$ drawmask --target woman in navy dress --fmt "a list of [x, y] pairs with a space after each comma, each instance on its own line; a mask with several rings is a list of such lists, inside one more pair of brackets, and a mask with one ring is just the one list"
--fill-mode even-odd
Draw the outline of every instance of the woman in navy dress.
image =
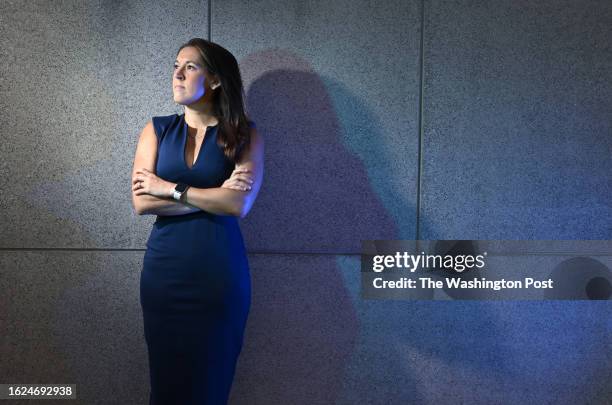
[[248, 213], [254, 202], [263, 180], [263, 141], [244, 111], [243, 86], [237, 61], [231, 53], [217, 44], [196, 37], [179, 48], [172, 76], [174, 101], [184, 106], [184, 113], [153, 117], [142, 130], [135, 155], [132, 177], [132, 199], [135, 210], [139, 215], [149, 214], [157, 216], [146, 245], [140, 282], [140, 294], [149, 364], [151, 389], [149, 403], [156, 405], [227, 404], [250, 306], [251, 291], [248, 260], [238, 221]]

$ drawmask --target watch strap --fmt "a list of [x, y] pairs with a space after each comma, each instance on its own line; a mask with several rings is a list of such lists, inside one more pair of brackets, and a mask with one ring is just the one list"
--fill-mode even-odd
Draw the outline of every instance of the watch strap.
[[180, 200], [182, 196], [189, 186], [187, 184], [183, 183], [177, 183], [174, 190], [173, 191], [173, 198], [178, 201], [179, 200]]

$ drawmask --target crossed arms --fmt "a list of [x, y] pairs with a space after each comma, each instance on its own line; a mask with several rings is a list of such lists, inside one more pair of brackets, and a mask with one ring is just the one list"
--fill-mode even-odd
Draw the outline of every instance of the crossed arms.
[[141, 132], [134, 160], [132, 175], [132, 201], [135, 212], [139, 215], [183, 215], [202, 210], [219, 215], [231, 215], [243, 218], [248, 214], [257, 196], [263, 180], [263, 162], [264, 144], [263, 139], [257, 132], [255, 128], [251, 128], [251, 141], [249, 150], [244, 153], [240, 161], [236, 163], [236, 167], [231, 176], [221, 187], [211, 188], [201, 188], [189, 187], [180, 202], [175, 200], [171, 197], [176, 184], [162, 179], [155, 174], [155, 168], [157, 152], [157, 138], [151, 121], [149, 120]]

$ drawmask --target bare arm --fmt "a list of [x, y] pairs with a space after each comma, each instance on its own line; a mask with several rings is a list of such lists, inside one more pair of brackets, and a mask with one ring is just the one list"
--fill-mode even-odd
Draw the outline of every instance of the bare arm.
[[253, 205], [263, 181], [264, 167], [264, 143], [263, 139], [257, 132], [255, 128], [251, 128], [251, 140], [249, 149], [243, 155], [240, 161], [236, 163], [236, 167], [249, 170], [253, 181], [249, 189], [239, 190], [221, 187], [215, 188], [199, 188], [191, 187], [187, 189], [183, 196], [185, 202], [210, 213], [221, 215], [232, 215], [244, 218], [248, 213]]
[[[170, 197], [159, 197], [147, 194], [136, 194], [133, 186], [132, 188], [132, 201], [135, 212], [139, 215], [182, 215], [200, 211], [200, 208], [174, 200]], [[155, 169], [157, 152], [157, 139], [152, 122], [149, 120], [141, 132], [135, 155], [132, 173], [132, 185], [136, 175], [136, 171], [143, 168], [155, 173]]]
[[201, 209], [186, 203], [183, 201], [179, 202], [171, 198], [161, 198], [147, 194], [143, 194], [137, 197], [141, 198], [141, 204], [145, 207], [138, 215], [160, 215], [164, 216], [181, 215], [192, 213], [197, 211], [201, 211]]

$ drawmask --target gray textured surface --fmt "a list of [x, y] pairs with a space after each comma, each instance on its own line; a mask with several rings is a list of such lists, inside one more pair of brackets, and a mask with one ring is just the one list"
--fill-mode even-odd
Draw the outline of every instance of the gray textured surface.
[[[416, 1], [378, 3], [339, 1], [330, 2], [320, 1], [279, 3], [272, 1], [245, 2], [237, 1], [213, 2], [212, 19], [212, 39], [227, 46], [238, 58], [243, 73], [249, 110], [266, 140], [266, 174], [264, 186], [252, 211], [242, 224], [249, 249], [257, 251], [359, 253], [360, 239], [414, 239], [416, 228], [416, 191], [418, 164], [418, 111], [419, 7]], [[249, 29], [236, 30], [238, 25]]]
[[178, 46], [193, 34], [207, 35], [207, 3], [203, 1], [182, 2], [181, 7], [170, 1], [92, 2], [4, 1], [0, 3], [2, 52], [0, 60], [0, 124], [2, 140], [0, 147], [1, 164], [0, 169], [1, 208], [4, 216], [13, 220], [5, 221], [0, 241], [0, 247], [143, 248], [152, 220], [133, 213], [130, 196], [131, 168], [140, 131], [152, 116], [177, 112], [172, 99], [171, 79], [173, 62]]
[[[142, 262], [142, 252], [92, 251], [43, 251], [0, 251], [0, 292], [0, 321], [3, 331], [0, 342], [1, 353], [0, 380], [4, 383], [76, 384], [77, 399], [68, 402], [78, 404], [147, 404], [149, 380], [146, 349], [139, 298], [139, 272]], [[23, 400], [24, 404], [47, 401]]]
[[[249, 256], [252, 273], [252, 307], [230, 403], [239, 404], [387, 403], [391, 404], [416, 403], [603, 403], [611, 376], [609, 360], [610, 312], [608, 302], [551, 302], [373, 301], [359, 299], [359, 259], [347, 256], [266, 254]], [[19, 268], [0, 277], [3, 334], [0, 380], [4, 382], [67, 382], [77, 384], [78, 404], [143, 404], [148, 402], [148, 373], [138, 292], [142, 252], [86, 252], [64, 251], [14, 252], [0, 252], [0, 268]]]
[[612, 239], [612, 158], [612, 46], [612, 3], [606, 0], [585, 2], [565, 0], [538, 2], [521, 1], [455, 2], [428, 1], [425, 9], [424, 145], [421, 199], [422, 239]]
[[[605, 302], [414, 302], [364, 301], [359, 298], [358, 258], [334, 255], [358, 250], [360, 239], [415, 239], [417, 198], [421, 197], [420, 239], [611, 239], [611, 185], [612, 7], [608, 1], [480, 2], [426, 0], [425, 5], [424, 93], [421, 195], [417, 195], [418, 143], [420, 2], [257, 2], [217, 1], [213, 3], [212, 38], [234, 52], [241, 64], [249, 110], [266, 140], [266, 176], [260, 197], [242, 225], [248, 249], [269, 254], [250, 254], [254, 301], [231, 400], [234, 404], [392, 403], [605, 403], [611, 379], [610, 306]], [[0, 183], [3, 224], [0, 247], [26, 251], [0, 251], [1, 382], [74, 382], [83, 394], [77, 404], [148, 403], [148, 373], [138, 297], [138, 282], [145, 242], [154, 218], [134, 215], [129, 195], [132, 159], [140, 130], [151, 116], [181, 112], [172, 102], [170, 69], [178, 46], [192, 36], [206, 37], [208, 2], [18, 1], [0, 1]], [[333, 255], [284, 254], [288, 252], [329, 252]], [[28, 250], [41, 247], [76, 250]]]

